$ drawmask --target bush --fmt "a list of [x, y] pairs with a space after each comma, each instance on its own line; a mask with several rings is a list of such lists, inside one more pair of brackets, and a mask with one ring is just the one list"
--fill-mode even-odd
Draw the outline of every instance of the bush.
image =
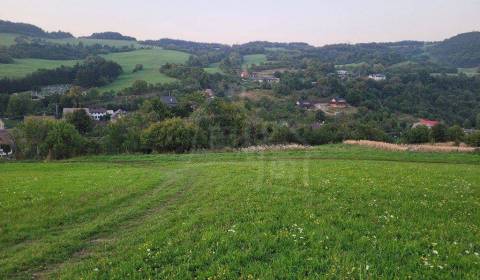
[[421, 143], [425, 143], [430, 142], [431, 139], [430, 130], [428, 127], [421, 125], [423, 126], [418, 126], [409, 130], [406, 135], [405, 137], [407, 143], [416, 144]]
[[52, 123], [46, 137], [44, 145], [46, 145], [49, 152], [47, 159], [63, 159], [71, 157], [79, 154], [83, 146], [83, 139], [73, 125], [63, 121], [57, 121]]
[[466, 139], [467, 144], [474, 147], [480, 147], [480, 131], [476, 131], [478, 132], [474, 132], [474, 133], [467, 136]]
[[198, 128], [193, 124], [179, 118], [172, 118], [152, 125], [147, 129], [145, 131], [143, 135], [143, 142], [147, 147], [156, 152], [171, 152], [182, 153], [190, 151], [191, 149], [203, 147], [205, 146], [205, 137], [203, 137]]
[[465, 137], [465, 134], [463, 130], [460, 126], [456, 125], [451, 127], [447, 130], [447, 132], [448, 140], [453, 141], [458, 144], [463, 141], [464, 141]]

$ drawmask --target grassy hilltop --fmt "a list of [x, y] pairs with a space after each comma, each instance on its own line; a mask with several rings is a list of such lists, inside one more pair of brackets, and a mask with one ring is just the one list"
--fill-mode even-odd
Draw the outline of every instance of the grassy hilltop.
[[116, 156], [91, 157], [52, 163], [4, 163], [0, 170], [0, 278], [37, 278], [90, 279], [143, 279], [147, 278], [180, 279], [204, 278], [221, 279], [325, 278], [390, 279], [397, 278], [476, 279], [480, 278], [480, 207], [480, 160], [479, 155], [402, 153], [375, 151], [362, 148], [333, 145], [302, 151], [254, 153], [217, 153], [182, 155]]

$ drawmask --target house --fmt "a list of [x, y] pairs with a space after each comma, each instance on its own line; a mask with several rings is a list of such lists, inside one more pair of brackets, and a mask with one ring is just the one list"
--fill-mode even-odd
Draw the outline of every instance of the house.
[[421, 119], [411, 127], [415, 128], [421, 126], [425, 126], [429, 128], [432, 128], [437, 125], [441, 123], [440, 122], [435, 120]]
[[376, 81], [384, 81], [386, 80], [386, 76], [383, 74], [371, 74], [367, 77], [370, 79]]
[[215, 94], [213, 90], [211, 89], [206, 89], [204, 92], [205, 97], [208, 99], [213, 99], [215, 98]]
[[124, 110], [120, 109], [118, 109], [111, 114], [110, 119], [113, 122], [115, 122], [124, 117], [128, 114], [128, 112]]
[[301, 108], [304, 109], [312, 109], [314, 106], [315, 105], [311, 102], [303, 100], [300, 100], [296, 102], [296, 105]]
[[0, 129], [0, 158], [10, 158], [14, 155], [15, 147], [15, 143], [13, 138], [11, 134], [5, 129]]
[[280, 79], [272, 76], [267, 76], [263, 77], [258, 77], [254, 79], [259, 83], [269, 83], [267, 84], [279, 83], [280, 81]]
[[5, 125], [2, 119], [0, 119], [0, 129], [5, 129]]
[[163, 96], [160, 98], [163, 103], [169, 107], [176, 107], [178, 104], [176, 97], [172, 96]]
[[346, 108], [348, 105], [345, 99], [337, 97], [338, 98], [334, 98], [329, 102], [329, 106], [335, 108]]
[[88, 113], [92, 119], [93, 119], [96, 121], [106, 120], [115, 112], [112, 110], [108, 110], [104, 108], [90, 108], [88, 112]]
[[343, 79], [347, 79], [349, 77], [350, 73], [348, 71], [344, 70], [337, 70], [336, 73], [339, 78]]
[[245, 70], [241, 72], [240, 76], [242, 79], [246, 79], [250, 78], [250, 75], [248, 71]]

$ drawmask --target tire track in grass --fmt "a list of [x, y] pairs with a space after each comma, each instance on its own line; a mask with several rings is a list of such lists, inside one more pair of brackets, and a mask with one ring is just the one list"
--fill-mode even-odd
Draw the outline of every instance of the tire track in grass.
[[[106, 222], [94, 227], [91, 229], [71, 237], [82, 242], [82, 245], [72, 249], [71, 251], [67, 252], [68, 257], [60, 261], [47, 261], [41, 265], [37, 265], [37, 269], [30, 269], [22, 271], [18, 271], [11, 277], [20, 277], [28, 275], [34, 279], [47, 279], [66, 264], [73, 262], [77, 262], [88, 257], [92, 254], [94, 248], [101, 244], [111, 243], [116, 241], [118, 232], [128, 231], [142, 224], [142, 221], [146, 219], [150, 216], [158, 214], [181, 199], [182, 195], [190, 190], [191, 186], [190, 181], [192, 177], [191, 170], [189, 176], [185, 176], [186, 181], [179, 184], [178, 177], [186, 173], [187, 169], [177, 169], [169, 173], [161, 184], [133, 200], [128, 204], [123, 206], [119, 209], [115, 209], [110, 215], [105, 218]], [[50, 252], [45, 252], [46, 258]], [[64, 244], [57, 244], [63, 247]], [[108, 219], [108, 217], [113, 217], [113, 219]]]

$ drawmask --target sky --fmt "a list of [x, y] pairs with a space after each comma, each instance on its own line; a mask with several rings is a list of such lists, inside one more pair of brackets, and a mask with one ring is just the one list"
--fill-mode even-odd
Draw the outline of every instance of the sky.
[[239, 0], [235, 1], [225, 0], [135, 0], [0, 0], [0, 19], [34, 24], [48, 31], [60, 30], [70, 32], [76, 36], [85, 36], [94, 32], [115, 31], [144, 40], [166, 38], [182, 39], [203, 42], [216, 42], [234, 44], [258, 40], [281, 42], [306, 42], [316, 46], [338, 43], [383, 42], [407, 40], [438, 41], [464, 32], [480, 31], [480, 0], [330, 0]]

